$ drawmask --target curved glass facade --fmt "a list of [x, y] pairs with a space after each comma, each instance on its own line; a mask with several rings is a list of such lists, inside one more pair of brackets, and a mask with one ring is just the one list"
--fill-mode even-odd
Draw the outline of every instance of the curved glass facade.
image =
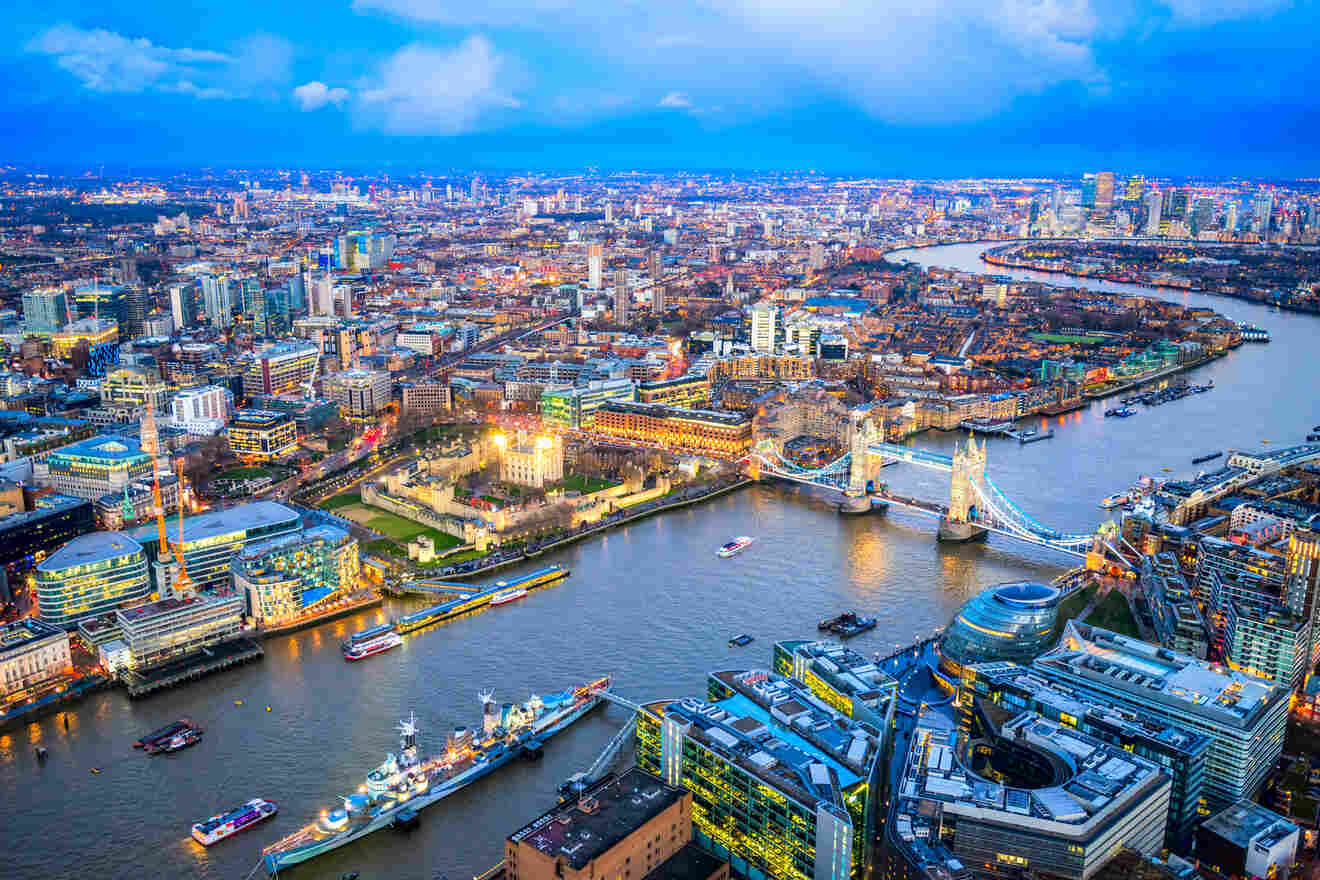
[[949, 672], [956, 675], [963, 665], [997, 661], [1008, 661], [1026, 664], [1050, 648], [1060, 594], [1056, 588], [1034, 582], [1017, 582], [998, 585], [984, 591], [971, 599], [960, 608], [939, 641], [941, 664]]
[[150, 591], [146, 554], [139, 543], [126, 535], [112, 532], [98, 532], [76, 538], [39, 564], [34, 574], [34, 583], [40, 619], [54, 625], [68, 627], [86, 618], [110, 611], [124, 604], [144, 599]]

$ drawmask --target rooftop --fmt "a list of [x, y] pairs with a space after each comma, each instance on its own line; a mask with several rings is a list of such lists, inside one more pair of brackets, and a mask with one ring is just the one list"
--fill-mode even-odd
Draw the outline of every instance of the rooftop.
[[671, 418], [720, 423], [731, 426], [746, 424], [750, 422], [749, 417], [741, 412], [719, 411], [673, 407], [656, 403], [640, 403], [617, 401], [609, 401], [602, 406], [603, 411], [625, 412], [661, 418]]
[[685, 790], [670, 785], [634, 766], [613, 782], [584, 794], [580, 802], [551, 809], [507, 838], [514, 843], [525, 843], [554, 858], [561, 858], [575, 870], [579, 870], [632, 834], [683, 797]]
[[123, 460], [139, 458], [149, 458], [148, 454], [143, 452], [137, 439], [119, 436], [107, 436], [101, 435], [92, 437], [67, 445], [55, 450], [50, 454], [50, 458], [80, 457], [113, 460]]
[[1235, 804], [1206, 820], [1201, 827], [1223, 839], [1245, 849], [1258, 842], [1267, 847], [1290, 834], [1298, 832], [1298, 826], [1283, 817], [1256, 803], [1244, 800]]
[[74, 538], [44, 559], [37, 567], [38, 572], [53, 573], [80, 566], [104, 562], [131, 554], [144, 552], [142, 546], [129, 535], [118, 532], [103, 531], [90, 533]]
[[[194, 542], [251, 531], [259, 528], [299, 522], [300, 515], [295, 511], [279, 503], [268, 501], [256, 501], [221, 510], [216, 510], [185, 518], [183, 522], [184, 542]], [[152, 523], [133, 530], [130, 535], [141, 543], [158, 541], [156, 524]], [[170, 540], [174, 541], [178, 534], [178, 525], [171, 525]]]
[[689, 842], [675, 854], [644, 876], [642, 880], [707, 880], [724, 862], [704, 851], [695, 842]]
[[12, 650], [42, 639], [57, 635], [63, 635], [64, 631], [50, 624], [35, 618], [25, 618], [0, 626], [0, 652]]

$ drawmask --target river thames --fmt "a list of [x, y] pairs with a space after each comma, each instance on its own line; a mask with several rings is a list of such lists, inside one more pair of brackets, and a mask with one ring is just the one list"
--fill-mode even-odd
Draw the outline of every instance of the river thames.
[[[337, 641], [357, 629], [426, 603], [391, 603], [382, 609], [267, 642], [265, 660], [135, 703], [117, 691], [95, 695], [68, 711], [68, 729], [57, 715], [0, 735], [0, 842], [6, 877], [245, 878], [256, 868], [263, 845], [296, 829], [358, 786], [366, 773], [397, 747], [394, 724], [413, 710], [420, 721], [423, 753], [439, 748], [450, 727], [479, 721], [478, 690], [493, 687], [499, 700], [518, 700], [610, 673], [620, 694], [637, 700], [702, 694], [709, 670], [767, 664], [773, 640], [814, 635], [818, 619], [849, 608], [879, 618], [879, 627], [850, 643], [867, 654], [932, 634], [970, 594], [1002, 580], [1052, 578], [1071, 565], [1071, 558], [994, 535], [982, 545], [936, 545], [933, 520], [904, 512], [840, 519], [828, 497], [793, 487], [758, 486], [637, 523], [536, 560], [570, 567], [572, 576], [514, 603], [406, 637], [403, 647], [361, 663], [345, 664]], [[1320, 418], [1320, 384], [1310, 380], [1320, 320], [1228, 299], [1097, 282], [1087, 287], [1152, 295], [1211, 308], [1270, 330], [1271, 345], [1246, 345], [1192, 374], [1195, 381], [1214, 378], [1216, 389], [1120, 420], [1102, 418], [1100, 404], [1048, 421], [1055, 438], [1026, 446], [1000, 438], [989, 442], [989, 470], [998, 485], [1038, 520], [1066, 531], [1087, 531], [1106, 516], [1096, 502], [1145, 475], [1193, 474], [1192, 456], [1222, 449], [1299, 442]], [[554, 804], [558, 782], [589, 764], [627, 715], [607, 706], [550, 742], [540, 763], [515, 763], [421, 813], [421, 829], [404, 838], [385, 831], [280, 875], [329, 879], [357, 870], [363, 880], [464, 880], [500, 859], [504, 836]], [[279, 802], [277, 818], [206, 850], [188, 837], [190, 823], [258, 795]], [[208, 731], [202, 744], [171, 757], [149, 758], [130, 747], [137, 736], [180, 716], [189, 716]], [[986, 245], [972, 244], [900, 252], [894, 256], [969, 271], [990, 271], [977, 258]], [[946, 499], [948, 476], [898, 465], [882, 472], [895, 491]], [[759, 540], [738, 558], [718, 559], [717, 546], [741, 533]], [[959, 436], [929, 432], [913, 443], [948, 453]], [[747, 648], [729, 649], [727, 639], [745, 631], [757, 639]], [[44, 766], [32, 757], [37, 744], [50, 750]], [[1054, 284], [1071, 283], [1060, 276], [1035, 276]]]

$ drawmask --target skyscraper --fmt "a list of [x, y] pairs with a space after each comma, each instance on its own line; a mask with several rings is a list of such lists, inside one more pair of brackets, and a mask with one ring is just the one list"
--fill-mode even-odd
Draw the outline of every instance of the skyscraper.
[[201, 283], [204, 309], [212, 326], [223, 329], [233, 325], [233, 304], [230, 281], [226, 276], [203, 275], [200, 279]]
[[651, 312], [656, 315], [662, 315], [667, 307], [666, 299], [667, 289], [665, 285], [661, 284], [656, 284], [652, 288]]
[[169, 289], [169, 298], [171, 314], [176, 328], [181, 331], [194, 323], [196, 319], [195, 282], [188, 282], [171, 285]]
[[754, 306], [751, 311], [751, 324], [750, 341], [751, 347], [754, 351], [766, 353], [773, 353], [775, 344], [777, 317], [777, 310], [769, 301], [761, 301]]
[[660, 253], [657, 249], [652, 249], [648, 254], [648, 272], [650, 280], [654, 282], [660, 280], [662, 269], [662, 261]]
[[1145, 175], [1137, 174], [1129, 177], [1126, 185], [1126, 189], [1124, 197], [1124, 201], [1135, 203], [1141, 201], [1145, 194]]
[[47, 335], [52, 334], [67, 323], [68, 311], [66, 292], [58, 288], [40, 288], [26, 292], [22, 295], [23, 329], [25, 333]]
[[628, 282], [628, 273], [626, 269], [620, 268], [615, 271], [614, 288], [614, 315], [616, 323], [625, 325], [629, 322], [631, 301], [631, 294]]
[[1146, 235], [1158, 235], [1161, 227], [1163, 196], [1159, 191], [1151, 191], [1146, 197], [1147, 214], [1146, 221]]
[[603, 249], [601, 244], [591, 244], [588, 248], [588, 287], [593, 290], [601, 290], [603, 281]]
[[1094, 216], [1100, 219], [1106, 219], [1112, 216], [1114, 203], [1114, 172], [1105, 171], [1097, 174], [1095, 182], [1095, 199]]

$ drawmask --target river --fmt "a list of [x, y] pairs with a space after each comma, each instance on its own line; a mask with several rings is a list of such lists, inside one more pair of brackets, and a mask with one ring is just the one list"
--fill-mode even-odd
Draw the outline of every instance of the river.
[[[995, 536], [983, 545], [936, 545], [933, 522], [912, 513], [840, 519], [828, 499], [795, 487], [757, 486], [691, 508], [650, 518], [537, 560], [567, 565], [573, 575], [520, 601], [406, 637], [404, 647], [361, 663], [345, 664], [337, 647], [342, 635], [424, 603], [404, 602], [268, 642], [265, 660], [145, 700], [129, 701], [120, 691], [97, 694], [68, 711], [68, 730], [57, 715], [0, 734], [0, 844], [6, 877], [245, 878], [257, 864], [262, 845], [299, 827], [356, 785], [397, 744], [392, 727], [414, 710], [422, 726], [423, 751], [439, 747], [449, 727], [478, 721], [477, 690], [493, 687], [499, 700], [521, 699], [611, 672], [620, 693], [636, 700], [704, 694], [704, 675], [712, 669], [767, 664], [774, 639], [815, 635], [817, 619], [850, 608], [879, 617], [878, 629], [851, 642], [867, 654], [931, 634], [970, 594], [1002, 580], [1051, 578], [1070, 566], [1070, 558]], [[1065, 530], [1090, 530], [1103, 515], [1095, 502], [1146, 473], [1191, 473], [1190, 457], [1219, 448], [1299, 441], [1320, 418], [1320, 385], [1289, 378], [1309, 375], [1320, 319], [1204, 295], [1153, 294], [1205, 306], [1271, 330], [1272, 344], [1243, 347], [1197, 372], [1196, 379], [1215, 378], [1216, 389], [1122, 420], [1102, 419], [1098, 405], [1054, 420], [1055, 438], [1026, 446], [997, 438], [989, 442], [989, 469], [997, 484], [1040, 521]], [[557, 783], [588, 765], [627, 715], [608, 706], [550, 742], [540, 763], [516, 763], [426, 810], [419, 830], [404, 839], [384, 832], [281, 874], [297, 878], [335, 878], [352, 869], [365, 880], [463, 880], [499, 860], [504, 836], [554, 804]], [[190, 823], [257, 795], [278, 801], [281, 813], [265, 824], [206, 850], [187, 837]], [[202, 744], [171, 757], [150, 758], [130, 748], [135, 737], [180, 716], [190, 716], [208, 730]], [[949, 477], [899, 465], [883, 471], [895, 490], [943, 498]], [[978, 272], [981, 245], [953, 245], [898, 256]], [[714, 548], [740, 533], [758, 536], [754, 546], [734, 559], [717, 559]], [[914, 442], [948, 453], [958, 437], [929, 432]], [[757, 637], [747, 648], [729, 649], [727, 639], [743, 631]], [[37, 744], [51, 753], [43, 766], [32, 757]], [[1131, 286], [1095, 283], [1100, 289], [1131, 290]]]

